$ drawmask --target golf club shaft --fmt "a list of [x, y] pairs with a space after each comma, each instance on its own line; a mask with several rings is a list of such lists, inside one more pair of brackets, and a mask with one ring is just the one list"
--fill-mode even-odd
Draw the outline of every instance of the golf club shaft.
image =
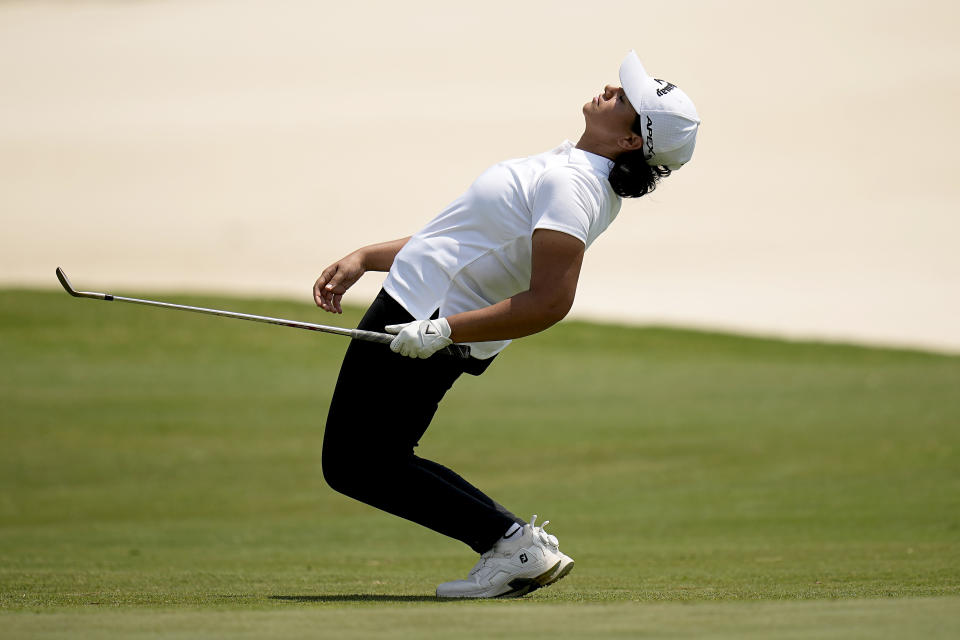
[[104, 294], [103, 300], [124, 302], [185, 311], [284, 326], [346, 336], [367, 341], [388, 344], [395, 338], [390, 334], [328, 326], [304, 322], [258, 315], [163, 302], [157, 301]]
[[[143, 299], [120, 296], [105, 293], [78, 291], [72, 286], [61, 267], [57, 267], [56, 274], [63, 288], [72, 296], [109, 301], [116, 301], [225, 317], [340, 335], [364, 341], [386, 344], [391, 343], [395, 336], [391, 334], [329, 326], [292, 320], [200, 307]], [[440, 353], [460, 358], [469, 357], [469, 347], [462, 345], [451, 345]]]

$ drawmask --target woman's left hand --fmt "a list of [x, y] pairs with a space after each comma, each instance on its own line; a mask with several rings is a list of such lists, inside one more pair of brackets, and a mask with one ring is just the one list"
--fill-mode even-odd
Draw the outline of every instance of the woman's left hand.
[[385, 332], [398, 335], [390, 345], [391, 350], [407, 357], [425, 359], [452, 344], [450, 325], [444, 317], [433, 320], [425, 320], [385, 326]]

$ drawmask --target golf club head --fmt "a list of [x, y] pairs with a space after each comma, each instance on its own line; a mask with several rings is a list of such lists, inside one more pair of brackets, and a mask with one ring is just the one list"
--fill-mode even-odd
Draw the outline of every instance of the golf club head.
[[57, 267], [56, 272], [57, 277], [66, 292], [75, 297], [81, 297], [105, 300], [112, 299], [112, 296], [108, 296], [107, 294], [90, 292], [79, 292], [73, 288], [65, 273], [61, 267]]
[[76, 297], [80, 297], [77, 291], [73, 288], [68, 279], [65, 273], [61, 267], [57, 267], [56, 272], [57, 277], [64, 289], [72, 296]]

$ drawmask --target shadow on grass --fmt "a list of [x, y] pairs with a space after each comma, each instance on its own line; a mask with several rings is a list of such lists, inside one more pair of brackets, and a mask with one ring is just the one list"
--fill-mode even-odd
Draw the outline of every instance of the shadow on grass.
[[329, 602], [439, 602], [443, 600], [431, 595], [401, 595], [379, 594], [335, 594], [331, 595], [278, 595], [270, 596], [270, 600], [275, 600], [295, 602], [316, 602], [320, 603]]

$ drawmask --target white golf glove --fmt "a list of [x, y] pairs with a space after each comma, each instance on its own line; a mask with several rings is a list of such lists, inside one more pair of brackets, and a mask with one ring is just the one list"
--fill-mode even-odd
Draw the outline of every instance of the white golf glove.
[[436, 352], [452, 344], [450, 325], [444, 317], [433, 320], [414, 321], [402, 324], [389, 325], [385, 327], [386, 332], [397, 335], [389, 346], [392, 351], [408, 357], [426, 359]]

